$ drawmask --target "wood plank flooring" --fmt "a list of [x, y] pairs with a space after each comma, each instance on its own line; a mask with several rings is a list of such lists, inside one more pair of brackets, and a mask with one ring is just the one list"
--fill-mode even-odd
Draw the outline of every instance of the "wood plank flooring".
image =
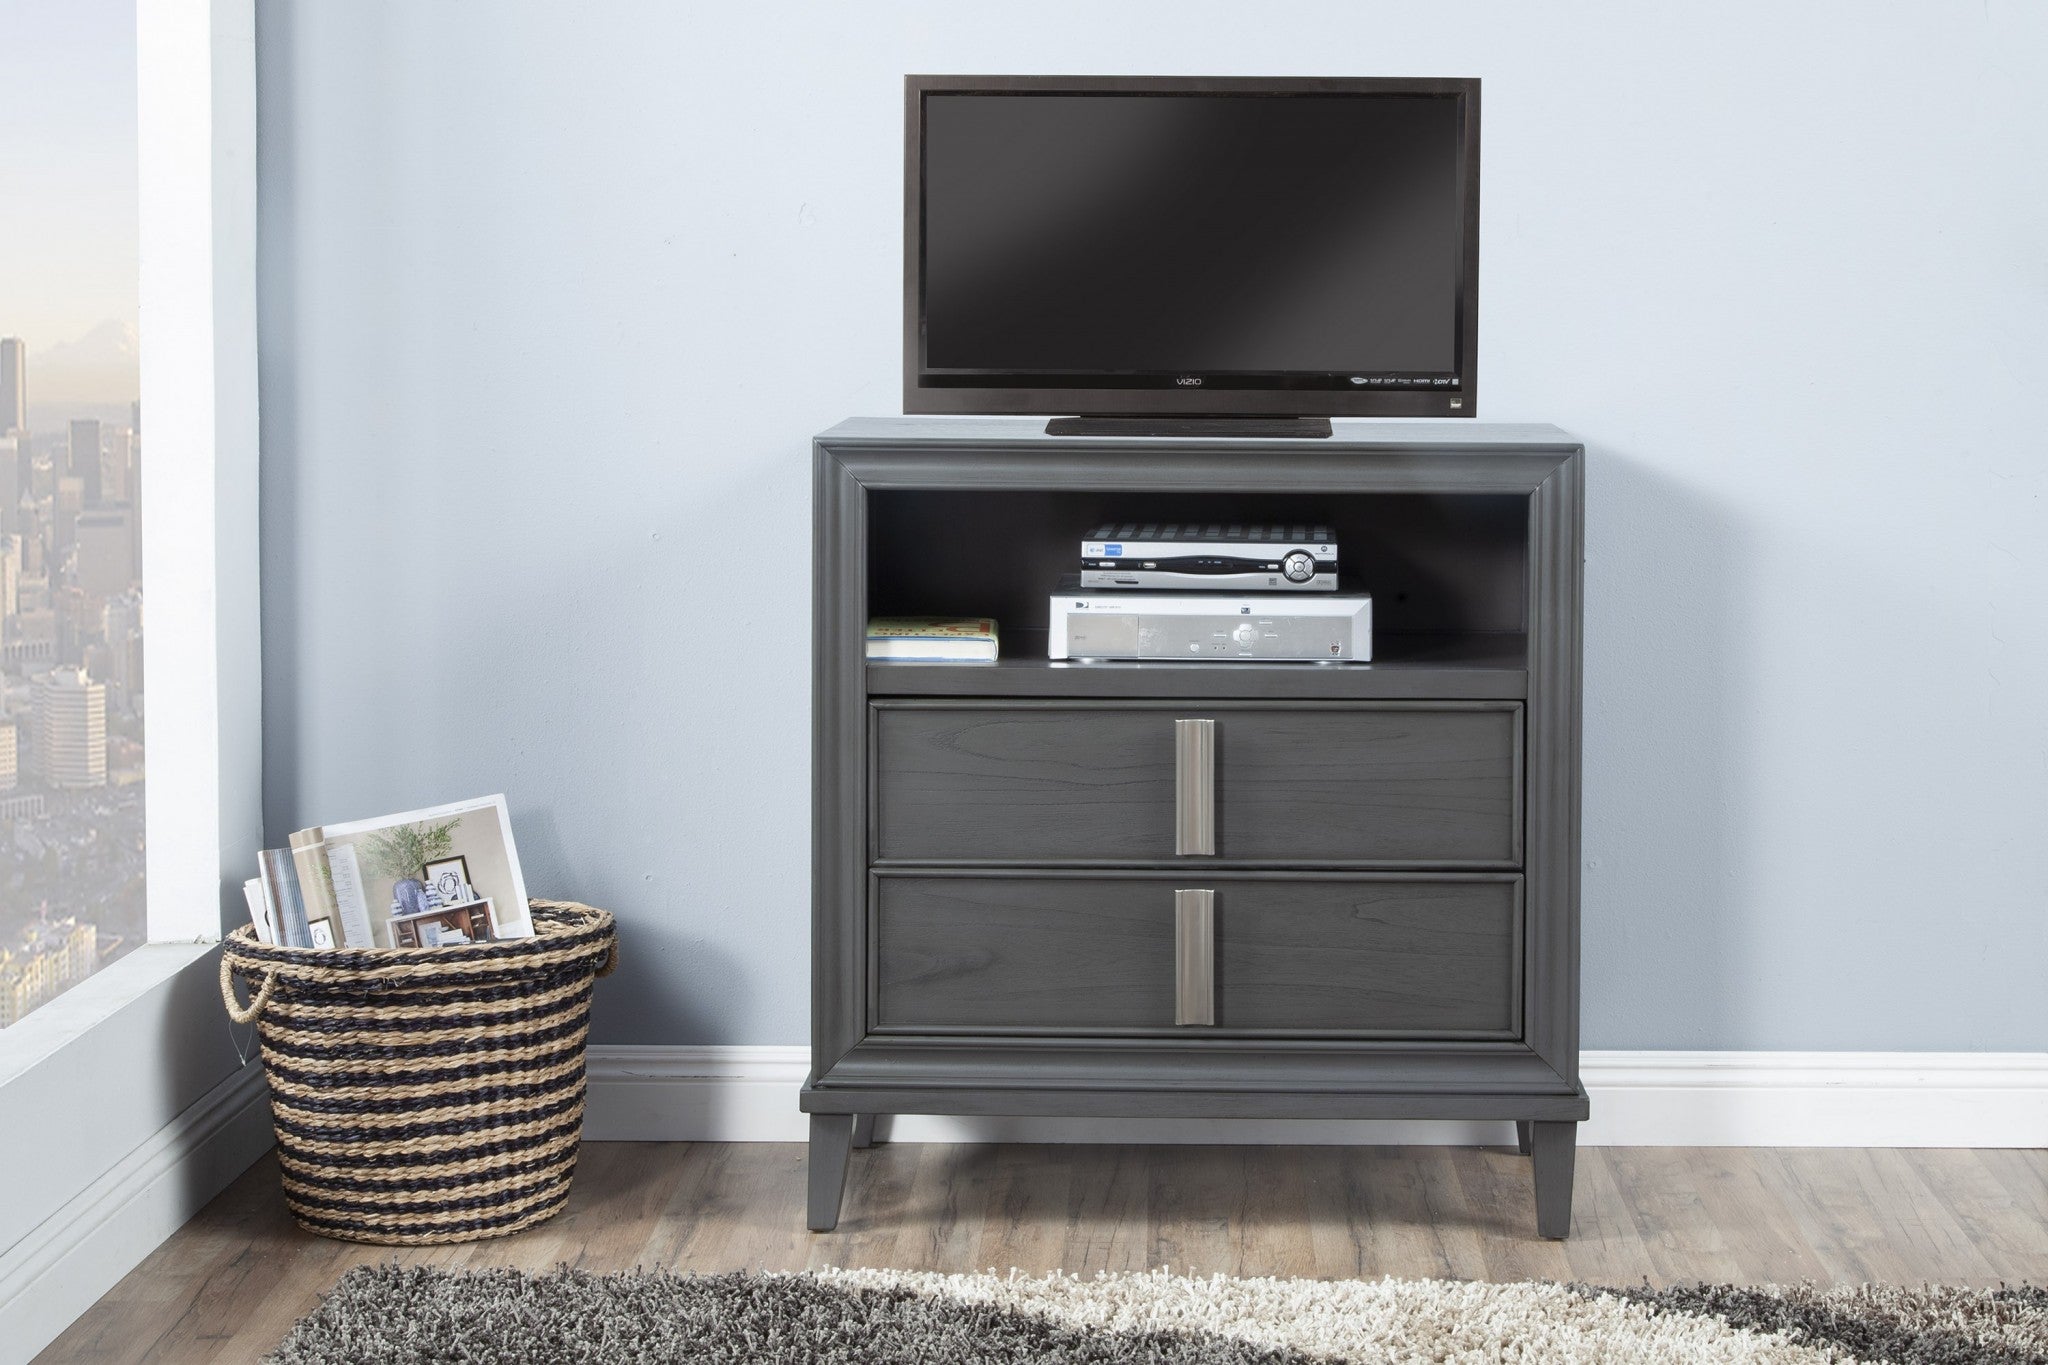
[[853, 1153], [844, 1218], [832, 1235], [804, 1231], [804, 1149], [793, 1144], [587, 1144], [569, 1210], [550, 1223], [508, 1239], [410, 1252], [333, 1242], [299, 1232], [282, 1209], [273, 1159], [261, 1160], [38, 1357], [38, 1365], [255, 1361], [351, 1266], [387, 1258], [453, 1267], [733, 1270], [868, 1265], [945, 1271], [1172, 1268], [1243, 1275], [1574, 1279], [1602, 1283], [1725, 1281], [2048, 1282], [2048, 1151], [1672, 1148], [1581, 1148], [1572, 1239], [1561, 1243], [1536, 1240], [1527, 1160], [1509, 1149], [882, 1145]]

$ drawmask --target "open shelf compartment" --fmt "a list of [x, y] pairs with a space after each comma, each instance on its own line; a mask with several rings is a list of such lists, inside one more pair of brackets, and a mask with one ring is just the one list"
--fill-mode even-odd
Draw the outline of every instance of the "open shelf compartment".
[[[1405, 697], [1521, 698], [1527, 690], [1528, 498], [1516, 494], [1304, 493], [1280, 494], [880, 489], [869, 498], [868, 609], [871, 615], [989, 616], [998, 621], [1002, 658], [998, 664], [869, 663], [866, 688], [871, 695]], [[1374, 594], [1374, 657], [1370, 664], [1246, 662], [1065, 662], [1046, 659], [1049, 600], [1061, 576], [1077, 570], [1080, 539], [1099, 524], [1129, 522], [1327, 524], [1338, 538], [1343, 589]]]

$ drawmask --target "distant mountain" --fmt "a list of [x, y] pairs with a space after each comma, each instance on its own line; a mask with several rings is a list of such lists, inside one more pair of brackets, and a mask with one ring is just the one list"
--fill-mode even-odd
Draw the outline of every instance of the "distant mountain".
[[27, 358], [28, 393], [33, 406], [81, 403], [124, 403], [139, 396], [139, 351], [135, 324], [128, 321], [108, 318], [77, 339], [39, 350], [31, 343]]

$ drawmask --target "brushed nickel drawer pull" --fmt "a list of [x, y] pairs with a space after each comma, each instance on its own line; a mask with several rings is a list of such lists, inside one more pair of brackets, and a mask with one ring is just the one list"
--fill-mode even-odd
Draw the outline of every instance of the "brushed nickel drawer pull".
[[1175, 891], [1176, 1004], [1175, 1025], [1214, 1025], [1214, 891], [1210, 889], [1180, 889]]
[[1215, 855], [1215, 721], [1211, 719], [1175, 719], [1176, 781], [1175, 850], [1178, 855]]

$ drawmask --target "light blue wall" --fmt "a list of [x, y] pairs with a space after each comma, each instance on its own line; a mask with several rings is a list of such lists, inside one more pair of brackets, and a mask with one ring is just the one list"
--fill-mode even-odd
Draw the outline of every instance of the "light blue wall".
[[845, 415], [898, 410], [901, 75], [915, 70], [1478, 75], [1485, 81], [1482, 361], [1486, 418], [1557, 421], [1590, 446], [1584, 1029], [1589, 1047], [2038, 1049], [2048, 1046], [2048, 412], [2048, 7], [2032, 4], [1437, 5], [1116, 3], [743, 5], [271, 0], [260, 12], [267, 817], [273, 839], [295, 826], [506, 789], [533, 888], [615, 908], [625, 925], [625, 966], [600, 994], [601, 1041], [789, 1044], [806, 1038], [808, 436]]

